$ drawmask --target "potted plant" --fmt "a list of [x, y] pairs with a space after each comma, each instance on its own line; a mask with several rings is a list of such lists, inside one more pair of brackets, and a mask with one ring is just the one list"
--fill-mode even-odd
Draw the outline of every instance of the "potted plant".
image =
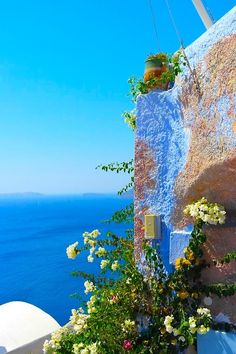
[[168, 82], [164, 82], [167, 80], [162, 80], [162, 75], [169, 70], [169, 59], [167, 54], [165, 53], [156, 53], [158, 54], [151, 55], [146, 59], [145, 64], [144, 78], [144, 82], [148, 84], [150, 83], [150, 89], [158, 88], [166, 90], [168, 86]]

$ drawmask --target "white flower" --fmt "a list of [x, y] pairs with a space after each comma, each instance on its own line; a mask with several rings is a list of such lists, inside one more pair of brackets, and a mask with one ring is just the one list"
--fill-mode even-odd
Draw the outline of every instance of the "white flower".
[[166, 326], [171, 324], [174, 318], [174, 316], [172, 315], [170, 316], [166, 316], [164, 321], [164, 325]]
[[119, 269], [119, 265], [118, 261], [114, 261], [111, 266], [111, 268], [114, 272], [115, 271]]
[[189, 324], [190, 328], [196, 327], [196, 321], [194, 317], [189, 317]]
[[97, 350], [97, 343], [95, 342], [96, 343], [92, 343], [92, 344], [88, 346], [89, 351], [90, 349], [90, 354], [97, 354], [98, 353]]
[[92, 296], [91, 296], [89, 301], [87, 303], [88, 312], [89, 314], [97, 311], [96, 310], [96, 309], [94, 305], [97, 299], [98, 298], [94, 295]]
[[197, 330], [196, 325], [197, 327], [196, 320], [194, 317], [189, 317], [189, 325], [190, 331], [193, 335]]
[[73, 326], [74, 330], [77, 334], [80, 333], [87, 328], [87, 320], [89, 316], [85, 314], [84, 313], [82, 308], [78, 309], [80, 310], [76, 310], [74, 309], [72, 310], [72, 314], [70, 317], [70, 324]]
[[201, 204], [203, 205], [200, 205], [199, 209], [202, 211], [208, 211], [208, 206], [205, 204]]
[[90, 255], [92, 255], [94, 253], [95, 249], [95, 247], [91, 247], [90, 251]]
[[81, 349], [85, 348], [84, 347], [84, 344], [82, 343], [78, 343], [80, 344], [74, 344], [73, 347], [73, 354], [80, 354], [81, 353]]
[[79, 253], [78, 248], [77, 250], [78, 242], [74, 242], [76, 243], [69, 245], [71, 246], [68, 246], [66, 250], [67, 256], [70, 259], [75, 259], [76, 257]]
[[201, 315], [206, 315], [210, 317], [211, 317], [210, 310], [207, 308], [198, 308], [197, 311], [198, 314]]
[[109, 263], [109, 260], [102, 260], [100, 266], [101, 269], [103, 269], [107, 267]]
[[215, 225], [218, 223], [223, 224], [225, 221], [225, 216], [226, 212], [225, 212], [224, 208], [216, 203], [209, 203], [206, 198], [201, 198], [200, 200], [189, 205], [184, 209], [184, 213], [193, 217], [197, 219], [199, 219], [206, 223]]
[[170, 325], [168, 325], [166, 326], [166, 330], [168, 333], [172, 333], [174, 328]]
[[90, 352], [88, 348], [85, 348], [81, 350], [80, 353], [81, 354], [90, 354]]
[[54, 349], [52, 346], [52, 343], [48, 340], [46, 340], [43, 345], [43, 351], [45, 354], [48, 353], [53, 353]]
[[101, 247], [99, 247], [97, 252], [96, 253], [97, 258], [98, 257], [102, 257], [106, 255], [107, 254], [107, 250], [106, 252], [105, 248]]
[[87, 280], [87, 281], [84, 282], [85, 289], [84, 293], [85, 291], [85, 294], [88, 294], [89, 292], [93, 292], [96, 288], [93, 283], [94, 282], [91, 282]]
[[88, 244], [89, 244], [91, 248], [92, 246], [92, 249], [95, 249], [96, 243], [96, 241], [94, 240], [89, 240]]
[[90, 254], [87, 258], [87, 261], [91, 263], [94, 261], [94, 257]]
[[62, 339], [72, 333], [72, 330], [69, 328], [65, 326], [63, 327], [62, 327], [58, 330], [52, 333], [50, 341], [46, 341], [45, 344], [44, 348], [45, 352], [49, 354], [53, 354], [61, 349], [61, 342], [64, 340]]
[[93, 230], [90, 234], [90, 237], [95, 238], [97, 238], [100, 234], [100, 232], [96, 229], [97, 230]]
[[177, 339], [183, 342], [185, 342], [185, 337], [183, 336], [181, 336]]
[[84, 244], [88, 244], [90, 240], [89, 237], [84, 237]]
[[205, 327], [204, 325], [201, 325], [198, 329], [198, 331], [197, 329], [198, 334], [202, 334], [200, 335], [205, 334], [211, 329], [209, 327]]
[[124, 324], [122, 326], [122, 330], [126, 332], [127, 330], [127, 332], [132, 331], [135, 327], [135, 321], [133, 321], [129, 319], [127, 320], [125, 320]]

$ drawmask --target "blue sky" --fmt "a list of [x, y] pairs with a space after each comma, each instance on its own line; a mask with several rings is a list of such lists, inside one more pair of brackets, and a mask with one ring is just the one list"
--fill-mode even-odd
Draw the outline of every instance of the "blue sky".
[[[0, 150], [1, 174], [0, 193], [33, 191], [47, 193], [115, 192], [126, 181], [127, 177], [108, 174], [95, 170], [95, 166], [102, 162], [123, 161], [132, 158], [134, 149], [134, 135], [123, 122], [120, 113], [133, 107], [128, 94], [127, 79], [131, 76], [142, 76], [145, 58], [148, 54], [157, 52], [156, 43], [148, 0], [85, 0], [57, 1], [53, 0], [27, 1], [10, 0], [1, 3], [0, 20]], [[203, 26], [190, 0], [169, 0], [185, 46], [189, 44], [205, 31]], [[155, 13], [162, 51], [173, 52], [178, 49], [179, 44], [172, 26], [164, 0], [152, 0]], [[223, 1], [207, 0], [207, 4], [216, 21], [236, 4], [234, 0]]]

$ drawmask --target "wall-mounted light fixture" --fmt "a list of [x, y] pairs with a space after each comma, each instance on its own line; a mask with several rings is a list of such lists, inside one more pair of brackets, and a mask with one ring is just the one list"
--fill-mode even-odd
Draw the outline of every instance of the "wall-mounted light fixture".
[[148, 214], [150, 215], [145, 215], [145, 239], [160, 239], [161, 237], [161, 217], [160, 215]]

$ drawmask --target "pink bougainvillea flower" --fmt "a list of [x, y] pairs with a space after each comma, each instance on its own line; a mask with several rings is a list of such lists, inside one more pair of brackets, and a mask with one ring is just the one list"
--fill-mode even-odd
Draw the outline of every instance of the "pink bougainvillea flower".
[[131, 341], [129, 340], [124, 340], [123, 344], [123, 348], [127, 350], [133, 349], [132, 348], [133, 346]]

